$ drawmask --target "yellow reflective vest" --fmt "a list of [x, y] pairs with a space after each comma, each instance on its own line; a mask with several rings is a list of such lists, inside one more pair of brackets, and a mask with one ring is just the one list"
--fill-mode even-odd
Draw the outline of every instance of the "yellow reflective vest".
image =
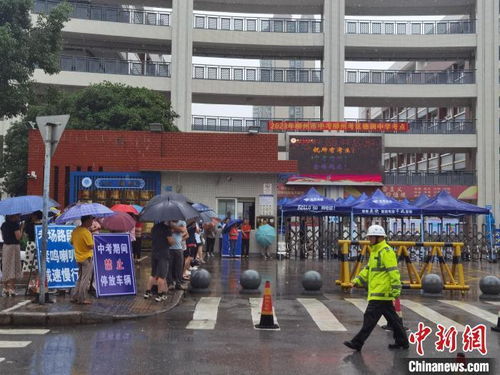
[[384, 240], [370, 247], [370, 257], [368, 263], [353, 280], [353, 284], [368, 288], [368, 301], [373, 300], [392, 300], [400, 296], [401, 286], [400, 276], [396, 254], [394, 250]]

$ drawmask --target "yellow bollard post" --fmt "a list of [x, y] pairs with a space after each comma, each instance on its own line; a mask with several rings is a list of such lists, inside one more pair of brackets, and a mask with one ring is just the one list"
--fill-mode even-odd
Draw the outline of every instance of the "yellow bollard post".
[[369, 253], [369, 244], [361, 244], [365, 241], [360, 241], [360, 246], [362, 246], [352, 270], [350, 276], [350, 280], [353, 280], [359, 273], [366, 257], [366, 254]]

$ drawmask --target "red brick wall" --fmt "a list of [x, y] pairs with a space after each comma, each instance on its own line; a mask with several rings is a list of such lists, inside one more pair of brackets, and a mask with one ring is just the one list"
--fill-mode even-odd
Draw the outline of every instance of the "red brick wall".
[[[86, 172], [90, 166], [95, 173], [101, 167], [106, 172], [165, 171], [180, 171], [276, 173], [292, 173], [297, 171], [296, 161], [278, 161], [277, 135], [271, 134], [192, 133], [157, 133], [146, 131], [139, 132], [115, 131], [96, 131], [66, 130], [63, 135], [52, 160], [51, 175], [51, 196], [62, 204], [66, 204], [64, 197], [66, 188], [65, 168], [69, 167], [71, 173], [79, 168]], [[41, 137], [37, 130], [32, 130], [29, 135], [28, 171], [35, 171], [39, 178], [28, 180], [28, 194], [42, 194], [44, 149]], [[58, 168], [58, 194], [54, 197], [55, 177], [55, 167]]]

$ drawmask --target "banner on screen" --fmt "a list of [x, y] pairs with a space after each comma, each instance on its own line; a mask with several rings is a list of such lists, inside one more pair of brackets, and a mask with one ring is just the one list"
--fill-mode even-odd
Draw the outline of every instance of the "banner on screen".
[[[46, 275], [47, 284], [49, 289], [63, 289], [75, 287], [78, 277], [78, 266], [75, 260], [74, 249], [70, 242], [72, 232], [76, 226], [64, 225], [48, 225], [48, 238], [46, 260]], [[42, 226], [38, 224], [35, 228], [36, 233], [37, 259], [41, 259]], [[39, 272], [42, 262], [38, 262]]]
[[271, 131], [305, 132], [326, 131], [340, 131], [364, 133], [404, 133], [409, 131], [409, 122], [337, 122], [289, 121], [268, 121], [268, 129]]
[[382, 183], [382, 175], [383, 171], [381, 159], [382, 151], [382, 138], [377, 136], [290, 136], [289, 155], [289, 160], [297, 160], [299, 175], [288, 178], [288, 184], [353, 184], [357, 185], [370, 184], [376, 185]]
[[109, 233], [94, 235], [94, 265], [97, 295], [99, 297], [107, 296], [132, 295], [136, 295], [136, 289], [132, 256], [130, 238], [128, 233]]

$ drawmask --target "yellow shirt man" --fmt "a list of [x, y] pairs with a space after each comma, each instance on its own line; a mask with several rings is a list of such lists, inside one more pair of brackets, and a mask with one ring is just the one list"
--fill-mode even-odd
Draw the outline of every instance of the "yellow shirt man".
[[87, 259], [93, 257], [93, 248], [94, 244], [93, 237], [90, 231], [86, 227], [80, 226], [73, 230], [71, 238], [71, 243], [73, 244], [75, 251], [75, 258], [78, 263], [82, 263]]

